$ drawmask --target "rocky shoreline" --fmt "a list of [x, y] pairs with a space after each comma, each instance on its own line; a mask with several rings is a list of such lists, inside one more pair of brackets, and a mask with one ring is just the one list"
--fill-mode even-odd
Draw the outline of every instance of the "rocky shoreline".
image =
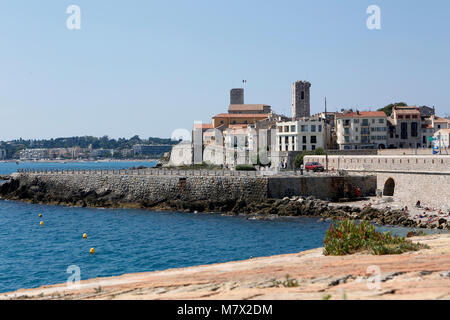
[[34, 184], [22, 184], [19, 179], [12, 179], [0, 186], [0, 199], [23, 201], [31, 203], [48, 204], [81, 207], [114, 208], [138, 208], [152, 210], [206, 213], [220, 213], [228, 215], [244, 215], [251, 219], [273, 219], [279, 217], [312, 217], [324, 219], [340, 220], [344, 219], [365, 220], [378, 225], [400, 226], [411, 228], [420, 228], [450, 230], [450, 224], [448, 220], [443, 218], [436, 218], [434, 222], [416, 221], [406, 212], [396, 209], [380, 209], [369, 206], [362, 207], [354, 206], [344, 203], [338, 204], [312, 197], [287, 197], [283, 199], [266, 199], [262, 201], [251, 201], [243, 199], [222, 201], [204, 200], [193, 201], [166, 199], [151, 202], [144, 200], [126, 198], [125, 194], [119, 195], [108, 190], [102, 192], [81, 190], [66, 192], [56, 192], [47, 185], [38, 181]]

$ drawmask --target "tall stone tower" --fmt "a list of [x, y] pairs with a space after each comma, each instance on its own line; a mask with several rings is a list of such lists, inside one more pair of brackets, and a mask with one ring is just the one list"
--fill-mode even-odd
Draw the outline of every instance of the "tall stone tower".
[[310, 117], [310, 91], [311, 83], [306, 81], [298, 81], [292, 84], [292, 120], [296, 120], [303, 117]]
[[244, 104], [244, 89], [242, 88], [235, 88], [230, 90], [230, 104]]

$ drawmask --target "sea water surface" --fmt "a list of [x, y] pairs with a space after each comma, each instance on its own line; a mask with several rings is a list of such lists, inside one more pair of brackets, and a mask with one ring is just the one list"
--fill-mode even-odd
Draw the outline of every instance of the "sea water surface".
[[[97, 277], [113, 276], [128, 273], [142, 272], [240, 260], [257, 257], [299, 252], [305, 250], [321, 247], [325, 232], [331, 223], [309, 218], [291, 218], [268, 221], [249, 220], [244, 217], [232, 217], [215, 214], [199, 214], [172, 212], [155, 212], [143, 210], [78, 208], [57, 206], [35, 205], [18, 202], [0, 200], [0, 292], [66, 282], [70, 275], [67, 268], [74, 265], [80, 268], [82, 280]], [[405, 235], [407, 230], [403, 228], [382, 228], [383, 231], [392, 230], [395, 234]], [[89, 252], [90, 248], [95, 248], [96, 253], [92, 256]], [[89, 236], [85, 241], [82, 236], [85, 232]]]

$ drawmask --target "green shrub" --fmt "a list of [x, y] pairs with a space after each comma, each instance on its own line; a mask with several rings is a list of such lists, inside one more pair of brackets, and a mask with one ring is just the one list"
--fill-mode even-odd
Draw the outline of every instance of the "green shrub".
[[325, 155], [325, 150], [322, 148], [318, 148], [313, 151], [302, 151], [302, 153], [296, 156], [295, 160], [294, 161], [294, 166], [299, 169], [304, 162], [304, 157], [308, 155]]
[[380, 233], [375, 230], [375, 227], [368, 222], [364, 221], [358, 224], [354, 221], [346, 219], [340, 222], [334, 222], [326, 232], [324, 240], [324, 254], [329, 255], [338, 256], [356, 253], [366, 251], [376, 255], [399, 254], [409, 251], [416, 251], [423, 248], [428, 248], [426, 245], [413, 243], [409, 240], [395, 236], [390, 233]]
[[237, 171], [256, 171], [256, 170], [252, 165], [242, 164], [241, 165], [237, 165], [236, 168]]

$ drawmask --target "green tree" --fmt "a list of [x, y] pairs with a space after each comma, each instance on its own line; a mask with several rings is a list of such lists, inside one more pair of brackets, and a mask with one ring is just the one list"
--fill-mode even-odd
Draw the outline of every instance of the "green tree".
[[378, 109], [377, 111], [381, 111], [385, 112], [386, 115], [389, 116], [392, 114], [392, 111], [395, 106], [407, 106], [407, 104], [403, 102], [399, 102], [391, 104], [390, 104], [386, 106], [383, 108]]

